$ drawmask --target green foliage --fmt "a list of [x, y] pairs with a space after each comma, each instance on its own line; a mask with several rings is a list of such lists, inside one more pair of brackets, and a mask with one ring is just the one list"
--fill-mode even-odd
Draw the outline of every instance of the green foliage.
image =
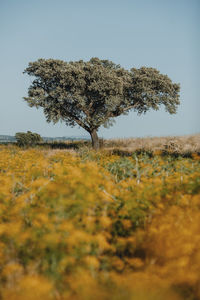
[[29, 146], [33, 146], [40, 142], [42, 142], [42, 139], [40, 135], [36, 133], [32, 133], [31, 131], [27, 131], [27, 133], [19, 132], [15, 134], [15, 137], [17, 141], [17, 144], [22, 147]]
[[127, 158], [122, 157], [122, 158], [119, 159], [113, 162], [109, 163], [108, 163], [107, 167], [108, 171], [109, 171], [115, 176], [116, 180], [117, 181], [118, 181], [131, 177], [135, 176], [134, 175], [134, 167], [135, 167], [131, 161]]

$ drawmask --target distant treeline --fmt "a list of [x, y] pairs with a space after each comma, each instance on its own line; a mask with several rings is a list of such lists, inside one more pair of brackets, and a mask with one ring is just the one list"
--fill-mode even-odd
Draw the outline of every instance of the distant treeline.
[[[65, 141], [70, 140], [68, 141], [83, 140], [87, 140], [90, 138], [84, 137], [80, 137], [82, 136], [78, 137], [74, 136], [75, 137], [71, 136], [73, 137], [42, 137], [43, 141], [46, 142], [61, 141]], [[16, 142], [16, 138], [14, 136], [6, 135], [0, 135], [0, 143], [14, 143]]]
[[5, 143], [16, 142], [16, 140], [14, 136], [4, 135], [0, 135], [0, 143]]

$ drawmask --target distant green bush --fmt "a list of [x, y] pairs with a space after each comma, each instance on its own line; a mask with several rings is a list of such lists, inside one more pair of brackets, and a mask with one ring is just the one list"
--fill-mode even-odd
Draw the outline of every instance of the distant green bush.
[[40, 135], [36, 133], [30, 132], [32, 131], [27, 131], [27, 133], [19, 132], [18, 131], [15, 135], [16, 141], [17, 139], [17, 144], [21, 147], [32, 146], [36, 145], [38, 143], [43, 141]]

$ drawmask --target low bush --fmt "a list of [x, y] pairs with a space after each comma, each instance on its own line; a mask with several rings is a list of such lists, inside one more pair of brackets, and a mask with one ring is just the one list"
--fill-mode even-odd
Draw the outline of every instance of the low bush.
[[22, 147], [33, 146], [43, 141], [40, 135], [36, 133], [32, 133], [31, 131], [27, 131], [27, 133], [19, 132], [16, 133], [15, 136], [17, 143], [18, 146]]

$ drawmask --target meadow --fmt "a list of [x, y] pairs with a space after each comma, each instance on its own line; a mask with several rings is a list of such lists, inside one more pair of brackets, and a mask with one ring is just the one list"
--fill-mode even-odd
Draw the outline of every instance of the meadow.
[[76, 147], [67, 144], [65, 149], [50, 145], [37, 146], [33, 148], [20, 148], [15, 145], [0, 145], [0, 300], [33, 300], [37, 299], [80, 300], [92, 299], [135, 300], [196, 300], [200, 298], [200, 155], [198, 142], [199, 136], [186, 137], [188, 144], [171, 138], [164, 141], [149, 139], [149, 143], [144, 143], [140, 140], [134, 142], [118, 140], [104, 141], [104, 148], [97, 152], [93, 151], [84, 143], [75, 143]]

